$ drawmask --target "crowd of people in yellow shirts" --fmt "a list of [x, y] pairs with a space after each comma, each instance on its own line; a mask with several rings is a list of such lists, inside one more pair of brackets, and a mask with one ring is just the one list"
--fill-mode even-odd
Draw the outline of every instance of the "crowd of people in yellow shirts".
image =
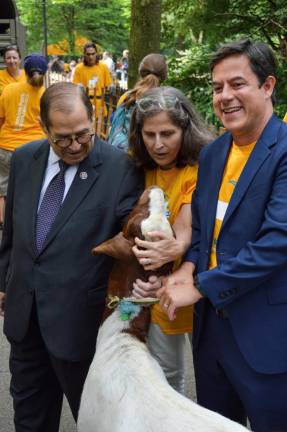
[[21, 58], [19, 50], [16, 46], [8, 46], [4, 52], [4, 60], [6, 65], [6, 69], [0, 71], [0, 179], [0, 224], [3, 224], [5, 201], [7, 190], [9, 173], [12, 154], [17, 148], [30, 141], [44, 138], [45, 135], [39, 123], [40, 105], [40, 99], [45, 90], [44, 83], [44, 76], [47, 70], [47, 62], [44, 56], [36, 54], [25, 57], [24, 62], [24, 70], [20, 69]]
[[[17, 45], [9, 45], [4, 49], [3, 56], [5, 67], [0, 73], [0, 224], [3, 224], [4, 211], [11, 157], [13, 152], [24, 143], [46, 137], [39, 122], [40, 106], [40, 99], [47, 84], [45, 77], [49, 65], [46, 59], [40, 54], [33, 54], [24, 58], [24, 69], [21, 69], [21, 55]], [[112, 78], [107, 65], [99, 60], [96, 45], [91, 42], [84, 45], [83, 60], [80, 64], [73, 63], [74, 69], [70, 80], [76, 84], [84, 86], [94, 107], [95, 117], [107, 117], [107, 110], [104, 100], [105, 90], [112, 85]]]

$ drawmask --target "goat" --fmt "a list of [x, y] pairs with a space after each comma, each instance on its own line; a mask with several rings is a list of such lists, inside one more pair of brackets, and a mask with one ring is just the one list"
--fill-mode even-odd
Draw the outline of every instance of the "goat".
[[[116, 308], [104, 321], [99, 331], [95, 355], [90, 367], [83, 389], [78, 419], [78, 432], [244, 432], [246, 428], [216, 413], [201, 407], [177, 392], [169, 385], [159, 364], [151, 355], [144, 341], [149, 322], [148, 312], [149, 308], [138, 305], [131, 313], [129, 320], [122, 320], [120, 307]], [[134, 236], [146, 237], [148, 231], [163, 230], [170, 236], [174, 234], [164, 214], [164, 197], [161, 189], [153, 187], [146, 190], [133, 210], [123, 231], [123, 235], [119, 235], [94, 249], [93, 254], [104, 253], [116, 258], [115, 266], [110, 278], [108, 293], [122, 298], [130, 296], [132, 289], [132, 282], [138, 277], [147, 279], [148, 275], [138, 263], [131, 251]], [[165, 274], [170, 270], [170, 266], [160, 272]]]

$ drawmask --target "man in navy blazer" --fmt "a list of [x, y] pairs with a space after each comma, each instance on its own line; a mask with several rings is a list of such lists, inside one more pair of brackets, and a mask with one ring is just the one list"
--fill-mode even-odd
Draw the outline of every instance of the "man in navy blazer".
[[[49, 139], [27, 144], [14, 153], [12, 160], [2, 244], [0, 252], [0, 303], [4, 320], [4, 331], [11, 345], [10, 368], [12, 376], [10, 388], [14, 403], [16, 432], [58, 432], [63, 392], [66, 396], [76, 420], [83, 385], [89, 366], [94, 354], [97, 334], [105, 304], [107, 284], [113, 260], [105, 256], [92, 257], [91, 249], [119, 232], [124, 221], [136, 202], [143, 188], [143, 180], [138, 170], [125, 154], [97, 138], [93, 139], [93, 109], [87, 96], [82, 88], [70, 83], [59, 83], [47, 88], [41, 100], [41, 123]], [[36, 231], [39, 224], [41, 208], [51, 184], [64, 166], [61, 161], [66, 163], [64, 174], [65, 186], [60, 208], [40, 248]], [[47, 221], [52, 210], [50, 206], [44, 215]], [[55, 190], [50, 203], [54, 205], [56, 194]]]
[[[287, 159], [287, 126], [273, 114], [274, 89], [276, 80], [276, 64], [273, 54], [267, 45], [244, 40], [225, 45], [216, 52], [211, 63], [214, 110], [227, 132], [203, 149], [200, 157], [198, 182], [193, 198], [192, 210], [193, 218], [192, 245], [181, 268], [170, 277], [158, 294], [161, 298], [161, 304], [172, 320], [177, 307], [195, 303], [195, 322], [193, 346], [198, 403], [243, 424], [249, 418], [252, 430], [259, 432], [287, 432]], [[226, 187], [225, 181], [235, 189], [227, 199], [222, 199], [222, 192]], [[231, 168], [238, 170], [241, 163], [238, 179], [228, 178]], [[219, 233], [215, 235], [216, 225]], [[244, 152], [248, 154], [244, 161]]]

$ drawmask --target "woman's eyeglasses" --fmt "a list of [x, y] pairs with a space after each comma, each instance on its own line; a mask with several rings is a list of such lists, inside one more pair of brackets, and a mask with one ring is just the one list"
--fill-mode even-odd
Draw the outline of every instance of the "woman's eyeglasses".
[[77, 136], [73, 135], [69, 137], [62, 138], [56, 139], [51, 136], [50, 137], [52, 143], [63, 149], [67, 148], [72, 145], [72, 144], [74, 140], [78, 143], [82, 145], [88, 144], [91, 141], [92, 137], [96, 134], [92, 133], [85, 133]]
[[139, 111], [144, 112], [152, 111], [155, 110], [159, 110], [168, 111], [180, 106], [180, 103], [177, 97], [168, 96], [164, 96], [166, 97], [163, 97], [159, 100], [148, 97], [144, 97], [136, 101], [136, 105]]

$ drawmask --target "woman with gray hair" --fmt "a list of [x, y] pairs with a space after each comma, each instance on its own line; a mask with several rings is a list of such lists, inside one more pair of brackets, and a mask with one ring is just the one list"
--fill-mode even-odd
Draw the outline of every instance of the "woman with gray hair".
[[[175, 261], [174, 270], [178, 267], [181, 259], [191, 242], [191, 225], [192, 221], [191, 208], [192, 193], [195, 188], [197, 176], [197, 163], [201, 147], [214, 138], [188, 99], [177, 89], [170, 87], [157, 87], [146, 92], [138, 99], [131, 119], [129, 143], [129, 151], [139, 167], [145, 169], [145, 186], [157, 185], [165, 192], [167, 212], [175, 233], [175, 238], [171, 239], [161, 232], [150, 232], [150, 238], [155, 241], [143, 241], [136, 237], [133, 250], [139, 262], [147, 270], [153, 271], [168, 262]], [[152, 307], [152, 320], [149, 332], [149, 348], [162, 367], [169, 382], [176, 390], [184, 394], [184, 349], [185, 333], [190, 333], [192, 329], [192, 307], [178, 309], [176, 320], [170, 322], [158, 304]], [[140, 280], [135, 281], [133, 294], [137, 297], [151, 296], [158, 287], [155, 279], [152, 275], [147, 283]]]

